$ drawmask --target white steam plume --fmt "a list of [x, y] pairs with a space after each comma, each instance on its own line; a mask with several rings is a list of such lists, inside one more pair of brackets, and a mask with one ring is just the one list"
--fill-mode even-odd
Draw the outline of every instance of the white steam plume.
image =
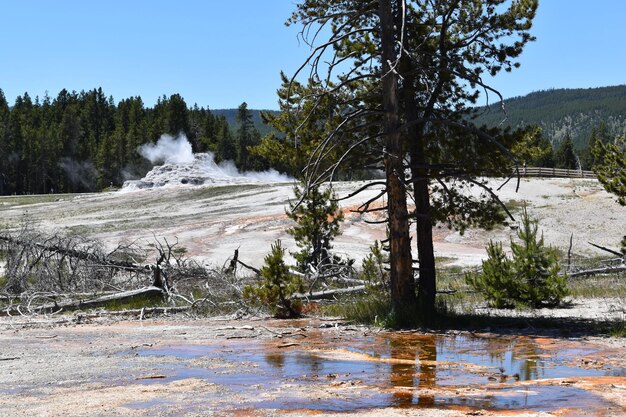
[[294, 180], [287, 175], [279, 172], [271, 168], [266, 171], [246, 171], [242, 172], [238, 170], [234, 163], [230, 160], [222, 161], [218, 164], [215, 163], [213, 153], [209, 152], [202, 165], [205, 172], [210, 176], [216, 178], [233, 179], [231, 180], [245, 179], [257, 182], [290, 182]]
[[174, 138], [164, 134], [156, 144], [143, 145], [137, 150], [154, 164], [164, 162], [164, 165], [157, 165], [140, 180], [130, 180], [125, 182], [123, 190], [130, 191], [138, 189], [155, 188], [166, 186], [212, 184], [225, 184], [291, 182], [292, 178], [273, 169], [261, 172], [240, 172], [232, 161], [223, 161], [217, 164], [212, 153], [204, 153], [192, 154], [191, 146], [186, 137], [182, 134]]
[[139, 147], [139, 153], [154, 164], [160, 162], [179, 164], [192, 163], [194, 158], [191, 145], [183, 133], [175, 137], [165, 134], [159, 138], [156, 144], [146, 144]]

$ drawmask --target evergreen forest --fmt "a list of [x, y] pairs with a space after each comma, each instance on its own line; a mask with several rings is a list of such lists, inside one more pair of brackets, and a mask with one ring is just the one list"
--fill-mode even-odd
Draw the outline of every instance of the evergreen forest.
[[[98, 88], [79, 92], [63, 90], [55, 97], [32, 98], [28, 93], [18, 96], [13, 104], [8, 103], [0, 88], [0, 195], [90, 192], [123, 185], [125, 180], [142, 177], [151, 167], [150, 162], [143, 158], [137, 150], [142, 144], [155, 142], [164, 134], [177, 135], [182, 133], [188, 138], [194, 152], [213, 152], [217, 161], [232, 160], [240, 170], [262, 170], [274, 168], [296, 177], [302, 169], [301, 161], [285, 161], [294, 150], [285, 142], [277, 111], [248, 109], [246, 102], [236, 109], [213, 109], [188, 105], [180, 95], [162, 96], [153, 107], [146, 106], [140, 97], [130, 97], [117, 102]], [[505, 127], [525, 131], [514, 152], [519, 159], [529, 165], [576, 169], [593, 169], [599, 159], [592, 149], [626, 135], [626, 86], [584, 89], [558, 89], [536, 92], [520, 97], [504, 100], [506, 115], [502, 112], [500, 103], [475, 109], [475, 124]], [[360, 172], [358, 179], [371, 174]], [[353, 178], [356, 170], [349, 170]]]
[[[0, 195], [91, 192], [121, 186], [126, 179], [143, 177], [152, 165], [138, 153], [139, 145], [156, 142], [163, 134], [177, 135], [182, 133], [188, 138], [194, 152], [214, 152], [216, 161], [233, 160], [242, 170], [260, 170], [269, 168], [262, 158], [249, 158], [247, 149], [260, 141], [260, 135], [253, 120], [254, 116], [244, 102], [237, 110], [219, 114], [215, 114], [206, 108], [188, 105], [180, 95], [162, 96], [153, 107], [147, 107], [140, 97], [130, 97], [117, 102], [100, 88], [81, 92], [61, 90], [56, 97], [33, 98], [27, 93], [17, 97], [13, 105], [9, 104], [0, 88]], [[233, 115], [230, 125], [226, 115]]]

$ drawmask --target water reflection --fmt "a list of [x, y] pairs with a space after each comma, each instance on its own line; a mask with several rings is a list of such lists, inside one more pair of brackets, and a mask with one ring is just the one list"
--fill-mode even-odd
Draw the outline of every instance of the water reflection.
[[[400, 407], [433, 407], [437, 405], [460, 405], [485, 408], [493, 407], [497, 401], [496, 396], [515, 382], [563, 376], [573, 372], [570, 367], [561, 363], [529, 338], [483, 337], [468, 335], [404, 334], [390, 334], [373, 338], [355, 339], [348, 349], [325, 345], [325, 348], [309, 349], [279, 350], [269, 342], [263, 352], [264, 364], [274, 370], [279, 378], [301, 378], [311, 383], [348, 382], [356, 378], [367, 386], [380, 387], [387, 390], [389, 405]], [[479, 387], [488, 384], [495, 393], [479, 398], [450, 395], [454, 388]], [[524, 395], [510, 402], [516, 406], [524, 403]], [[582, 374], [580, 369], [573, 369], [574, 373]]]
[[284, 377], [290, 377], [306, 375], [317, 375], [325, 371], [325, 365], [328, 366], [328, 361], [314, 354], [305, 352], [293, 352], [280, 351], [276, 352], [269, 352], [264, 354], [265, 363], [278, 370], [279, 370]]
[[418, 357], [420, 366], [418, 389], [418, 405], [426, 407], [434, 406], [436, 397], [428, 392], [437, 384], [436, 366], [437, 358], [437, 344], [436, 337], [432, 335], [424, 338]]
[[390, 340], [390, 351], [389, 355], [391, 359], [405, 360], [401, 362], [392, 362], [390, 372], [390, 380], [392, 387], [397, 388], [392, 395], [391, 405], [399, 407], [405, 407], [413, 404], [413, 395], [414, 379], [416, 372], [416, 361], [407, 354], [407, 350], [402, 342], [395, 340]]
[[266, 362], [270, 365], [277, 368], [283, 368], [284, 366], [285, 360], [285, 356], [281, 353], [276, 353], [270, 352], [272, 353], [267, 353], [264, 355], [265, 359]]
[[498, 338], [493, 337], [477, 339], [485, 345], [483, 350], [487, 352], [491, 366], [497, 366], [501, 374], [500, 382], [520, 380], [535, 380], [543, 377], [545, 373], [545, 363], [544, 356], [547, 356], [534, 341], [525, 338], [508, 340], [504, 338]]
[[[571, 358], [581, 355], [578, 351], [545, 349], [545, 345], [528, 338], [518, 337], [483, 337], [467, 334], [455, 335], [386, 333], [382, 335], [339, 338], [310, 332], [306, 342], [288, 348], [274, 341], [243, 345], [225, 344], [221, 347], [181, 346], [149, 350], [152, 355], [170, 355], [182, 358], [212, 357], [224, 364], [224, 369], [207, 369], [187, 368], [178, 378], [202, 377], [230, 388], [250, 399], [253, 407], [346, 411], [377, 407], [425, 407], [467, 406], [476, 409], [512, 409], [531, 408], [544, 411], [556, 409], [575, 397], [588, 404], [595, 401], [592, 395], [570, 387], [519, 386], [516, 381], [590, 375], [624, 375], [623, 370], [582, 369], [572, 364]], [[266, 391], [280, 393], [275, 400], [262, 402], [255, 394], [259, 383]], [[311, 399], [301, 393], [317, 389], [331, 394], [333, 399]], [[281, 387], [287, 380], [294, 389], [286, 391]], [[483, 394], [470, 396], [466, 387]], [[227, 365], [236, 363], [236, 370]]]

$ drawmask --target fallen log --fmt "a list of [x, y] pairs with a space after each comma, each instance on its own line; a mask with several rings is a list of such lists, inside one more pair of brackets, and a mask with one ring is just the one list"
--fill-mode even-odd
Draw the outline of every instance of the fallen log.
[[622, 272], [626, 271], [626, 265], [622, 265], [618, 266], [612, 266], [601, 268], [586, 270], [570, 273], [567, 275], [571, 278], [601, 274], [609, 274]]
[[242, 266], [254, 272], [258, 275], [260, 275], [260, 270], [256, 268], [246, 264], [240, 260], [237, 260], [237, 263]]
[[298, 343], [286, 343], [284, 344], [276, 346], [278, 347], [276, 348], [281, 349], [291, 347], [300, 346], [300, 344]]
[[614, 250], [597, 244], [591, 242], [587, 242], [591, 245], [599, 249], [617, 256], [621, 258], [622, 258], [626, 259], [626, 255]]
[[66, 310], [73, 310], [100, 307], [112, 302], [125, 302], [140, 297], [163, 297], [166, 293], [160, 288], [152, 286], [143, 288], [106, 295], [93, 299], [62, 302], [54, 302], [35, 307], [31, 310], [41, 313], [46, 312], [53, 312], [61, 309]]
[[164, 379], [168, 377], [166, 375], [162, 375], [158, 374], [160, 375], [150, 375], [146, 376], [136, 377], [135, 380], [145, 380], [160, 379]]
[[103, 267], [119, 269], [138, 272], [139, 271], [150, 271], [155, 265], [140, 265], [125, 261], [119, 261], [101, 257], [94, 253], [61, 247], [57, 245], [48, 245], [36, 242], [26, 242], [8, 235], [0, 235], [0, 240], [9, 243], [21, 246], [34, 246], [46, 252], [50, 252], [68, 256], [72, 258], [89, 261]]
[[[86, 313], [82, 312], [73, 317], [70, 317], [55, 321], [51, 321], [43, 320], [39, 321], [17, 322], [9, 322], [14, 325], [44, 325], [69, 323], [86, 319], [91, 319], [103, 317], [132, 316], [138, 316], [142, 317], [155, 314], [163, 314], [184, 312], [192, 310], [193, 306], [176, 306], [174, 307], [146, 307], [139, 309], [132, 309], [116, 311], [99, 311], [91, 313]], [[0, 316], [6, 315], [6, 310], [4, 311], [0, 311]]]
[[363, 292], [367, 289], [367, 285], [359, 285], [351, 287], [325, 290], [303, 294], [295, 293], [291, 298], [298, 299], [314, 300], [325, 299], [331, 299], [336, 296], [341, 295]]
[[364, 280], [349, 278], [341, 277], [337, 277], [333, 279], [338, 282], [342, 282], [348, 284], [365, 285], [365, 281]]
[[145, 316], [153, 314], [164, 314], [181, 312], [185, 312], [191, 310], [193, 306], [178, 306], [174, 307], [146, 307], [139, 309], [132, 309], [116, 311], [100, 311], [92, 313], [79, 313], [78, 317], [90, 319], [108, 316]]

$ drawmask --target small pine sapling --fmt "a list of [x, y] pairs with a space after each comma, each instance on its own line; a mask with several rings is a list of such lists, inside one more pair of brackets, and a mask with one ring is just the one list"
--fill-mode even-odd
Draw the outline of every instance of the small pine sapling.
[[379, 241], [375, 241], [374, 245], [370, 246], [370, 251], [362, 262], [362, 270], [360, 276], [361, 279], [367, 283], [369, 287], [380, 287], [387, 291], [389, 286], [389, 273], [387, 265], [389, 261], [388, 257]]
[[515, 301], [518, 297], [516, 284], [512, 268], [512, 264], [504, 252], [501, 242], [496, 242], [490, 241], [487, 247], [487, 258], [482, 264], [482, 273], [470, 273], [466, 274], [466, 280], [469, 285], [477, 291], [483, 294], [488, 301], [490, 305], [496, 308], [511, 308], [515, 306]]
[[281, 241], [277, 240], [271, 247], [271, 252], [264, 259], [264, 265], [260, 270], [260, 281], [255, 285], [244, 286], [243, 297], [255, 303], [259, 303], [268, 307], [275, 317], [280, 318], [290, 318], [299, 317], [302, 309], [302, 305], [300, 301], [292, 298], [295, 293], [304, 291], [301, 278], [290, 273], [289, 269], [284, 260], [285, 250], [282, 246]]
[[482, 273], [466, 274], [466, 281], [470, 286], [484, 295], [490, 305], [497, 308], [510, 308], [518, 304], [526, 305], [534, 307], [553, 307], [559, 305], [567, 294], [567, 275], [559, 275], [560, 267], [557, 254], [554, 248], [545, 246], [543, 236], [538, 237], [538, 221], [530, 218], [525, 206], [522, 215], [522, 223], [517, 233], [519, 244], [511, 240], [512, 260], [505, 254], [501, 243], [490, 242], [487, 248], [487, 259], [482, 262]]
[[560, 266], [555, 248], [545, 246], [543, 235], [538, 236], [538, 221], [529, 217], [525, 206], [522, 215], [522, 223], [517, 233], [520, 243], [511, 241], [511, 250], [513, 254], [513, 268], [515, 280], [518, 284], [519, 293], [517, 296], [522, 303], [534, 307], [559, 305], [567, 293], [567, 275], [559, 275]]
[[336, 202], [331, 188], [321, 191], [319, 187], [312, 187], [305, 192], [303, 186], [295, 186], [294, 191], [297, 203], [290, 204], [290, 209], [286, 214], [297, 224], [286, 231], [293, 236], [300, 251], [292, 254], [296, 260], [298, 269], [306, 273], [310, 266], [316, 269], [337, 261], [330, 253], [332, 240], [340, 234], [340, 225], [344, 218], [343, 213]]

